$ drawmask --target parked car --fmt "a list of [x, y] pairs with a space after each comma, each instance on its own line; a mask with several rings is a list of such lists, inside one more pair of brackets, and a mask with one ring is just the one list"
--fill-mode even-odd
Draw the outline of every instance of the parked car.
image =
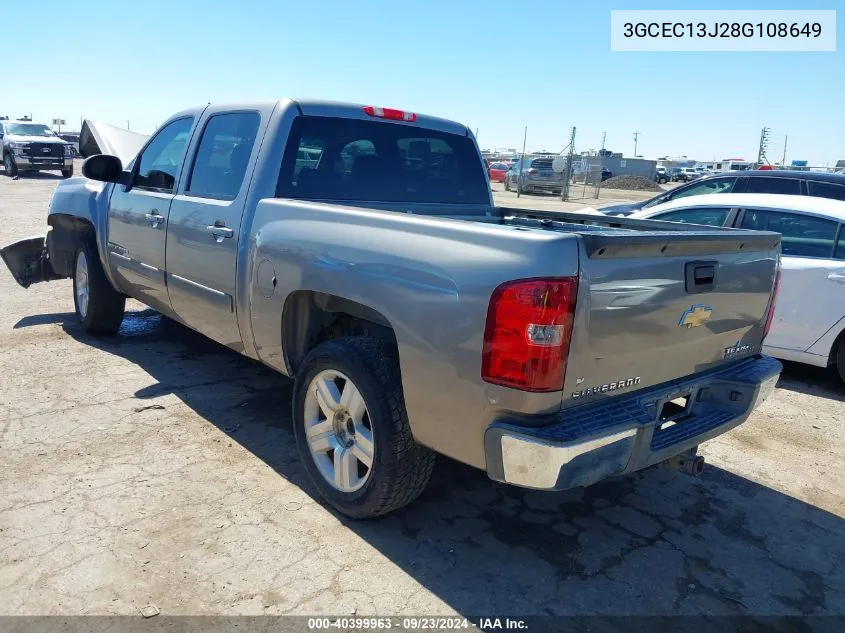
[[555, 193], [560, 193], [562, 186], [562, 176], [552, 170], [553, 158], [537, 158], [533, 159], [524, 159], [513, 164], [506, 173], [504, 180], [505, 190], [515, 189], [520, 193], [539, 191], [545, 191]]
[[489, 170], [489, 177], [492, 182], [504, 182], [506, 174], [509, 168], [505, 163], [499, 162], [495, 162], [490, 165]]
[[6, 175], [10, 177], [16, 176], [21, 172], [60, 171], [64, 178], [70, 178], [73, 174], [73, 148], [71, 144], [58, 137], [49, 126], [29, 121], [24, 122], [18, 121], [0, 120], [0, 152]]
[[[537, 489], [557, 490], [581, 486], [665, 461], [699, 473], [703, 458], [694, 456], [695, 446], [740, 424], [773, 389], [782, 367], [759, 353], [771, 313], [780, 237], [772, 232], [710, 228], [495, 206], [476, 143], [464, 124], [388, 108], [288, 99], [278, 101], [203, 106], [182, 111], [165, 122], [139, 150], [89, 156], [81, 178], [59, 183], [50, 202], [47, 236], [22, 240], [0, 250], [19, 285], [72, 277], [75, 312], [83, 333], [118, 334], [128, 296], [293, 379], [292, 426], [303, 466], [324, 498], [340, 512], [358, 518], [381, 515], [413, 501], [427, 485], [437, 451], [486, 471], [492, 479]], [[316, 165], [299, 158], [304, 149], [321, 152]], [[108, 146], [110, 130], [102, 127], [97, 146]]]
[[672, 171], [672, 180], [680, 182], [688, 182], [701, 177], [703, 175], [694, 168], [686, 167], [681, 168], [674, 168]]
[[669, 172], [666, 167], [658, 166], [656, 169], [654, 179], [658, 184], [662, 184], [670, 182], [670, 177]]
[[781, 234], [781, 281], [771, 329], [764, 343], [763, 352], [774, 357], [823, 367], [835, 366], [845, 382], [845, 201], [806, 196], [763, 194], [723, 194], [698, 196], [676, 200], [638, 212], [631, 218], [644, 218], [716, 226], [729, 226], [746, 229], [775, 231]]
[[609, 205], [599, 209], [605, 214], [617, 216], [628, 216], [639, 210], [648, 208], [683, 197], [719, 193], [763, 193], [805, 195], [845, 200], [845, 175], [802, 171], [771, 171], [748, 170], [739, 172], [713, 174], [639, 202]]

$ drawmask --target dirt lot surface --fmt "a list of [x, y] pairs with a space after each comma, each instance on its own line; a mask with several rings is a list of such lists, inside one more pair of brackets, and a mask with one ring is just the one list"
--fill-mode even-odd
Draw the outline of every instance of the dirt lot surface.
[[[826, 372], [789, 365], [776, 392], [745, 425], [702, 447], [709, 464], [700, 479], [654, 469], [587, 489], [555, 494], [525, 491], [491, 482], [485, 474], [441, 458], [431, 485], [416, 504], [381, 520], [355, 523], [335, 515], [318, 500], [297, 457], [290, 427], [290, 381], [132, 302], [118, 337], [98, 339], [84, 335], [75, 323], [69, 279], [21, 290], [3, 267], [0, 284], [0, 614], [134, 614], [150, 603], [166, 614], [696, 614], [845, 614], [845, 389]], [[44, 231], [48, 200], [58, 179], [46, 174], [13, 181], [0, 175], [0, 244]]]

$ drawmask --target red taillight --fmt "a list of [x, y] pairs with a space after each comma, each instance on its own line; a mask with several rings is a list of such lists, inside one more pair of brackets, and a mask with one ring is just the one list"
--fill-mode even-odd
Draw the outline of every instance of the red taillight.
[[484, 381], [527, 391], [544, 392], [562, 390], [568, 354], [578, 286], [578, 277], [520, 280], [502, 284], [493, 291], [490, 301], [485, 330], [481, 374]]
[[776, 275], [773, 290], [768, 309], [764, 326], [763, 338], [766, 338], [770, 330], [773, 320], [775, 310], [775, 306], [781, 279], [781, 272], [778, 268]]
[[409, 122], [416, 122], [416, 114], [412, 112], [407, 112], [397, 109], [376, 107], [372, 106], [364, 106], [363, 109], [367, 115], [380, 118]]

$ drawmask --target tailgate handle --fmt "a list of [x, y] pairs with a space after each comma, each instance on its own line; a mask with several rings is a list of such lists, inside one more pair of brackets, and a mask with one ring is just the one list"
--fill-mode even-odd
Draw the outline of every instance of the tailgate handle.
[[718, 262], [708, 261], [699, 261], [697, 262], [688, 262], [685, 267], [685, 285], [687, 293], [695, 293], [710, 292], [714, 289], [715, 285]]

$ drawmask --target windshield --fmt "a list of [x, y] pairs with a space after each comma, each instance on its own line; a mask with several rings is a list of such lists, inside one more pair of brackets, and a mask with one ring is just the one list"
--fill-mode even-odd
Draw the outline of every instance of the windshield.
[[24, 123], [6, 123], [5, 126], [8, 134], [26, 136], [55, 136], [54, 132], [47, 126], [42, 124]]

